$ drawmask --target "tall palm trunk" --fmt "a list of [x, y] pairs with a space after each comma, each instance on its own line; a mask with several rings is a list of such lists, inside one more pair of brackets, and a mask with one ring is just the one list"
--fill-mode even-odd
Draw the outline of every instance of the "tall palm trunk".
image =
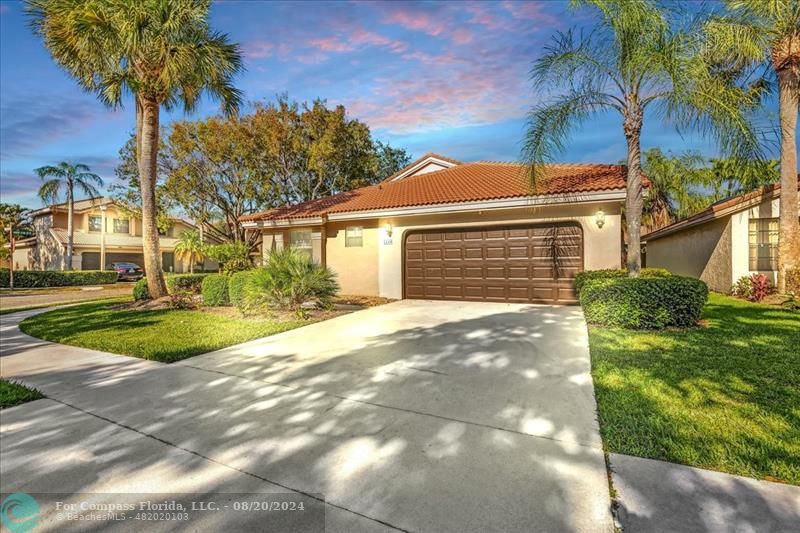
[[[67, 208], [68, 212], [67, 231], [67, 244], [66, 249], [64, 270], [72, 270], [72, 260], [74, 245], [74, 224], [73, 220], [74, 210], [74, 185], [72, 179], [67, 179]], [[101, 265], [101, 269], [103, 269], [103, 265]]]
[[142, 203], [142, 224], [144, 263], [149, 293], [152, 298], [158, 298], [166, 295], [167, 293], [162, 267], [158, 229], [156, 221], [156, 208], [155, 191], [159, 142], [159, 105], [157, 101], [143, 99], [137, 106], [137, 119], [141, 118], [141, 123], [137, 125], [137, 129], [140, 133], [138, 160]]
[[643, 205], [643, 195], [640, 139], [643, 120], [643, 111], [639, 106], [634, 104], [626, 111], [624, 121], [624, 130], [627, 146], [627, 169], [625, 214], [627, 226], [627, 248], [626, 259], [628, 274], [633, 277], [638, 277], [641, 270], [641, 221]]
[[786, 270], [800, 267], [800, 260], [797, 256], [798, 245], [795, 241], [800, 237], [800, 224], [798, 220], [797, 138], [798, 90], [800, 86], [800, 70], [789, 67], [777, 70], [779, 85], [779, 112], [781, 133], [780, 180], [781, 186], [779, 224], [779, 242], [777, 288], [779, 292], [786, 292]]

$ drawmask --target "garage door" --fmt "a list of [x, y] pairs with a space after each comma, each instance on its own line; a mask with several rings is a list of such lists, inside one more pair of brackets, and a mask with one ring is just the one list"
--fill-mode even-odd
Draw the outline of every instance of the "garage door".
[[577, 303], [573, 282], [574, 275], [583, 269], [583, 241], [581, 227], [576, 223], [559, 223], [518, 226], [506, 226], [417, 231], [408, 233], [404, 245], [404, 292], [407, 299], [424, 299], [548, 303]]
[[[105, 257], [106, 263], [106, 268], [110, 268], [111, 263], [116, 262], [128, 262], [135, 263], [144, 269], [144, 261], [143, 254], [129, 253], [113, 253], [107, 252]], [[84, 252], [82, 255], [82, 259], [81, 270], [96, 270], [100, 269], [100, 252]]]

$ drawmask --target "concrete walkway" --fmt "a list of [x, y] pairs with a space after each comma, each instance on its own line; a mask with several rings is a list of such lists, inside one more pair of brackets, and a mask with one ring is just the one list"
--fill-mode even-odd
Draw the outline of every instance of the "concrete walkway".
[[616, 454], [610, 456], [614, 485], [618, 493], [618, 517], [625, 532], [654, 533], [670, 533], [679, 531], [683, 533], [723, 533], [727, 532], [748, 533], [766, 532], [777, 533], [797, 532], [800, 528], [800, 487], [764, 481], [665, 462]]
[[19, 333], [15, 323], [34, 311], [0, 317], [0, 373], [41, 390], [49, 398], [3, 411], [0, 450], [1, 491], [125, 492], [214, 491], [289, 492], [324, 495], [327, 531], [613, 531], [606, 474], [595, 411], [585, 324], [579, 308], [473, 303], [403, 301], [346, 315], [274, 336], [169, 365], [38, 341]]

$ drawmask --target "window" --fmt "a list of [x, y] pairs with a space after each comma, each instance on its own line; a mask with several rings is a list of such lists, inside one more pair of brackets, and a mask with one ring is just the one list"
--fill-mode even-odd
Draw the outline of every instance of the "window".
[[102, 231], [102, 216], [89, 216], [89, 223], [88, 228], [90, 232], [98, 232]]
[[117, 219], [115, 218], [113, 222], [113, 229], [114, 233], [129, 233], [129, 219]]
[[363, 227], [347, 227], [345, 231], [345, 247], [363, 247]]
[[312, 243], [311, 230], [300, 229], [302, 230], [291, 230], [289, 236], [289, 245], [307, 254], [310, 259], [312, 256]]
[[749, 270], [754, 271], [772, 271], [777, 270], [778, 244], [779, 225], [778, 218], [765, 218], [761, 219], [750, 219], [749, 224]]

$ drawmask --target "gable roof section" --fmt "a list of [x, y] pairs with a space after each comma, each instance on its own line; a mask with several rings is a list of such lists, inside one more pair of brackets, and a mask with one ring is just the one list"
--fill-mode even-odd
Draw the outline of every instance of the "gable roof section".
[[[114, 204], [113, 200], [104, 196], [98, 196], [98, 197], [79, 200], [74, 200], [74, 209], [75, 213], [103, 205]], [[67, 202], [55, 204], [31, 212], [33, 216], [37, 216], [57, 211], [66, 211], [68, 207]]]
[[527, 166], [521, 164], [485, 161], [461, 164], [448, 169], [408, 177], [401, 180], [386, 182], [291, 206], [287, 206], [242, 217], [242, 221], [284, 221], [321, 219], [329, 215], [428, 206], [543, 196], [553, 196], [625, 190], [626, 167], [619, 165], [584, 164], [557, 164], [547, 165], [544, 177], [533, 187], [528, 177]]
[[460, 161], [449, 158], [432, 152], [428, 152], [418, 159], [383, 180], [383, 182], [388, 182], [400, 180], [413, 175], [419, 172], [427, 166], [434, 164], [444, 167], [449, 168], [454, 166], [464, 164]]
[[678, 221], [642, 236], [643, 241], [653, 240], [686, 229], [729, 215], [737, 213], [758, 205], [765, 201], [780, 197], [780, 184], [772, 184], [748, 193], [718, 201], [699, 213]]

